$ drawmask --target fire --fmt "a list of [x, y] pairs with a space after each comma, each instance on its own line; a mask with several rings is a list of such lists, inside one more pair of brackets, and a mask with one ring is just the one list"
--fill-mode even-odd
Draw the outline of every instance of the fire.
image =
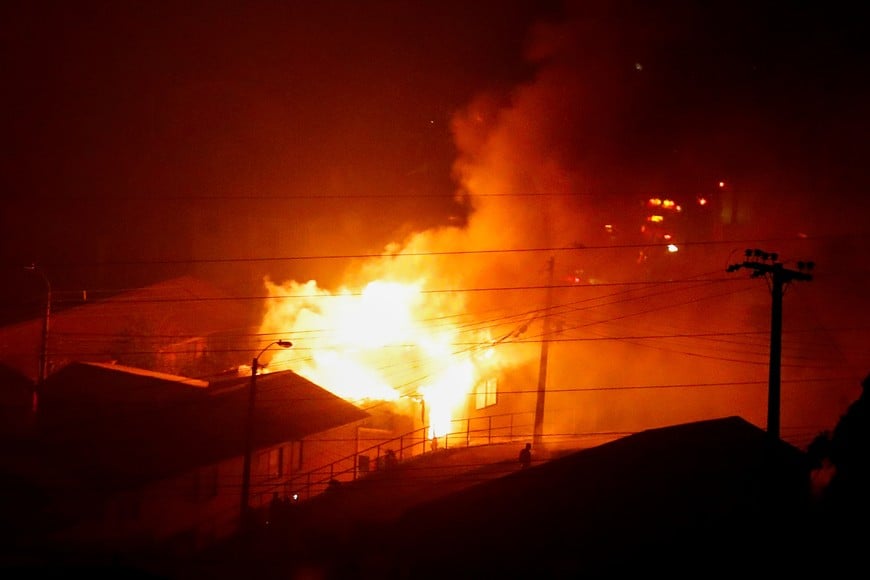
[[463, 411], [475, 386], [495, 363], [493, 353], [486, 346], [491, 342], [485, 331], [461, 330], [456, 321], [466, 307], [461, 297], [453, 296], [449, 301], [425, 291], [425, 280], [399, 281], [376, 280], [366, 283], [359, 292], [346, 287], [334, 293], [318, 287], [317, 282], [276, 284], [267, 279], [265, 283], [270, 295], [269, 305], [260, 332], [285, 334], [293, 337], [295, 348], [288, 351], [276, 351], [271, 362], [272, 367], [288, 368], [335, 394], [363, 407], [376, 401], [424, 400], [431, 436], [439, 436], [451, 430], [451, 421]]

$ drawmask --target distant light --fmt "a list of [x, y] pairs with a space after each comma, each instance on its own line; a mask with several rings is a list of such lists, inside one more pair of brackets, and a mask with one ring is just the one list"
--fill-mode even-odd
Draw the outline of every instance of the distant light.
[[725, 182], [723, 181], [719, 181], [718, 184], [719, 188], [724, 188], [725, 186]]
[[636, 62], [634, 66], [635, 66], [635, 70], [640, 71], [643, 69], [642, 63]]
[[669, 253], [675, 253], [679, 251], [679, 248], [674, 244], [668, 244], [667, 249]]
[[702, 206], [706, 205], [708, 201], [707, 200], [705, 197], [699, 197], [697, 201], [698, 201], [698, 204]]
[[666, 240], [671, 240], [672, 238], [671, 234], [664, 234], [663, 238]]
[[647, 221], [649, 222], [656, 223], [660, 223], [664, 220], [663, 216], [659, 215], [652, 215], [647, 217]]

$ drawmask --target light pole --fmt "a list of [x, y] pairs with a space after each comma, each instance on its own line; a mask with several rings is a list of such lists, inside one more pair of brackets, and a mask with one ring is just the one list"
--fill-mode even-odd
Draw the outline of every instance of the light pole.
[[32, 410], [35, 414], [38, 409], [38, 400], [47, 375], [48, 359], [48, 340], [50, 323], [51, 303], [51, 284], [45, 272], [34, 263], [24, 269], [38, 273], [43, 279], [46, 289], [46, 294], [39, 361], [37, 382], [32, 393]]
[[249, 503], [252, 455], [253, 446], [254, 413], [256, 398], [256, 383], [259, 366], [259, 357], [272, 346], [277, 345], [287, 349], [292, 346], [292, 342], [281, 339], [271, 343], [261, 350], [259, 354], [253, 358], [251, 369], [251, 375], [245, 432], [245, 443], [240, 505], [240, 523], [242, 527], [246, 526], [250, 509]]

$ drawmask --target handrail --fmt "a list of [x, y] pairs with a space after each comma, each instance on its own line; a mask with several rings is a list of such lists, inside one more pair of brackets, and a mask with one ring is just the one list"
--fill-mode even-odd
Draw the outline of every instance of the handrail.
[[[459, 423], [461, 427], [434, 438], [428, 438], [429, 426], [424, 426], [362, 449], [324, 465], [290, 477], [288, 481], [298, 483], [294, 492], [294, 500], [299, 501], [311, 499], [326, 490], [332, 481], [355, 480], [364, 475], [380, 471], [385, 468], [383, 451], [391, 449], [396, 453], [398, 461], [443, 449], [509, 442], [532, 437], [533, 424], [531, 411], [455, 419], [450, 423]], [[373, 453], [375, 468], [367, 472], [360, 469], [359, 457], [364, 456], [370, 457]], [[286, 481], [271, 487], [273, 492], [285, 486]], [[515, 421], [517, 417], [528, 416], [529, 422]], [[486, 423], [481, 427], [472, 428], [474, 423]]]
[[[397, 461], [454, 448], [522, 441], [529, 442], [534, 436], [533, 412], [521, 412], [457, 419], [450, 422], [465, 427], [448, 432], [433, 439], [426, 436], [430, 427], [424, 426], [358, 450], [353, 453], [316, 468], [296, 474], [279, 482], [257, 486], [262, 492], [270, 495], [277, 491], [286, 498], [287, 485], [291, 483], [293, 491], [291, 500], [297, 502], [309, 500], [329, 489], [331, 480], [344, 481], [354, 481], [361, 477], [376, 473], [387, 468], [382, 450], [398, 448]], [[580, 437], [616, 439], [629, 433], [618, 432], [593, 432], [589, 433], [553, 433], [544, 435], [547, 440], [574, 440]], [[374, 469], [365, 472], [360, 469], [359, 456], [369, 456], [374, 453]], [[266, 514], [269, 506], [262, 505], [256, 511]], [[482, 427], [471, 428], [478, 423], [483, 423]]]

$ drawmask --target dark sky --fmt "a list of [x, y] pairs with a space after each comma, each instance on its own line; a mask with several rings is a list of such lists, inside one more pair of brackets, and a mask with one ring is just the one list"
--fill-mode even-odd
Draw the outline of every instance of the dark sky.
[[21, 267], [36, 261], [50, 276], [60, 303], [85, 288], [94, 295], [186, 273], [202, 275], [244, 294], [257, 293], [264, 275], [329, 281], [343, 265], [340, 261], [291, 258], [377, 253], [398, 236], [468, 218], [452, 196], [468, 186], [457, 181], [454, 162], [475, 157], [474, 135], [461, 122], [489, 112], [491, 127], [508, 126], [505, 111], [537, 111], [521, 119], [547, 137], [529, 143], [570, 176], [577, 193], [619, 203], [653, 189], [685, 193], [725, 177], [763, 201], [770, 213], [764, 223], [811, 217], [821, 233], [843, 228], [866, 236], [868, 60], [864, 22], [851, 4], [823, 2], [626, 2], [476, 1], [161, 2], [124, 0], [57, 2], [8, 0], [0, 5], [0, 61], [2, 68], [2, 256], [6, 320], [37, 314], [40, 282]]

